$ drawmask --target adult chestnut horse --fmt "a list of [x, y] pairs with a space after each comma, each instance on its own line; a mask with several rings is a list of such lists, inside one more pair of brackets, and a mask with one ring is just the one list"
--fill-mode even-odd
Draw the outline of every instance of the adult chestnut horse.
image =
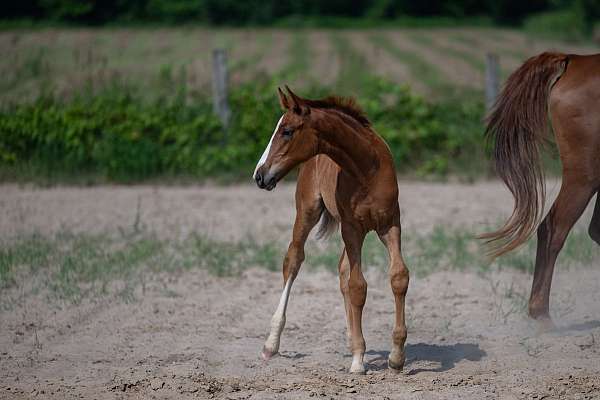
[[[494, 158], [497, 172], [513, 194], [515, 201], [514, 211], [503, 227], [497, 231], [482, 236], [491, 242], [494, 256], [498, 256], [514, 249], [525, 242], [537, 227], [537, 252], [533, 282], [529, 303], [529, 313], [531, 317], [542, 320], [551, 326], [549, 311], [549, 296], [555, 262], [568, 234], [585, 209], [590, 200], [600, 190], [600, 55], [581, 56], [556, 53], [543, 53], [528, 60], [510, 76], [488, 120], [487, 134], [495, 140]], [[547, 137], [548, 110], [562, 165], [562, 183], [560, 191], [550, 211], [540, 224], [545, 196], [543, 173], [540, 164], [539, 146]], [[600, 199], [597, 198], [594, 212], [589, 228], [589, 234], [594, 241], [600, 244]]]
[[405, 360], [404, 346], [407, 334], [404, 309], [409, 279], [409, 273], [401, 255], [401, 232], [396, 175], [391, 154], [384, 140], [374, 132], [368, 119], [352, 99], [332, 97], [321, 100], [310, 100], [298, 97], [286, 86], [288, 96], [278, 89], [280, 103], [285, 112], [278, 122], [270, 141], [254, 171], [254, 179], [260, 188], [270, 190], [294, 167], [300, 164], [295, 200], [297, 212], [291, 241], [283, 263], [283, 275], [284, 287], [279, 304], [272, 318], [271, 330], [262, 352], [263, 358], [268, 359], [278, 352], [281, 334], [286, 320], [286, 309], [292, 285], [304, 259], [304, 244], [311, 230], [320, 221], [317, 237], [321, 237], [334, 230], [340, 224], [344, 247], [339, 262], [339, 278], [346, 311], [347, 330], [353, 356], [350, 373], [364, 373], [365, 342], [362, 332], [362, 312], [367, 293], [367, 284], [361, 271], [361, 251], [365, 235], [374, 229], [386, 247], [390, 258], [389, 274], [396, 307], [395, 325], [392, 336], [392, 350], [388, 359], [389, 368], [401, 370]]

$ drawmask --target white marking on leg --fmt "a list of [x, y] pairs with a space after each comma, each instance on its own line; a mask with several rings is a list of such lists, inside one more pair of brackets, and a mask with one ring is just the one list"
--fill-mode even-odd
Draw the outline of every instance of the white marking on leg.
[[351, 363], [350, 372], [353, 373], [364, 373], [365, 369], [363, 360], [364, 354], [362, 353], [354, 353], [353, 356], [352, 365]]
[[280, 125], [283, 119], [282, 115], [277, 124], [269, 142], [267, 146], [257, 164], [254, 171], [253, 175], [253, 179], [255, 179], [257, 170], [263, 165], [268, 157], [272, 143], [274, 137], [279, 128]]
[[265, 343], [265, 350], [274, 355], [278, 351], [280, 342], [280, 337], [286, 322], [286, 310], [290, 293], [292, 283], [292, 279], [288, 279], [285, 286], [278, 306], [271, 320], [271, 328], [270, 333]]

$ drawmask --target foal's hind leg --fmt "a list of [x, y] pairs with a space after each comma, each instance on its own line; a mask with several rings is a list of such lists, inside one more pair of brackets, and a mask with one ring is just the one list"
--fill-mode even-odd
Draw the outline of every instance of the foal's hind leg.
[[286, 311], [288, 300], [293, 282], [296, 277], [304, 258], [304, 246], [309, 233], [319, 220], [322, 208], [322, 204], [320, 198], [301, 199], [302, 196], [297, 193], [296, 200], [297, 212], [293, 230], [293, 236], [283, 263], [283, 269], [284, 287], [279, 304], [271, 320], [271, 328], [270, 333], [265, 343], [262, 353], [262, 357], [267, 360], [277, 353], [280, 345], [280, 339], [286, 320]]
[[339, 261], [339, 270], [340, 290], [344, 299], [344, 303], [346, 315], [347, 328], [346, 332], [349, 346], [351, 347], [351, 337], [352, 318], [350, 297], [349, 288], [349, 284], [350, 264], [348, 258], [345, 247]]
[[593, 193], [592, 187], [588, 183], [578, 182], [565, 173], [559, 194], [548, 214], [539, 226], [537, 233], [538, 238], [535, 270], [529, 306], [529, 313], [531, 317], [545, 321], [550, 322], [549, 307], [549, 297], [554, 267], [558, 255], [563, 246], [568, 234], [585, 209]]
[[396, 312], [395, 321], [392, 338], [392, 350], [388, 359], [388, 364], [391, 369], [400, 370], [404, 367], [405, 357], [404, 345], [407, 335], [407, 331], [405, 321], [405, 297], [407, 292], [409, 281], [409, 272], [403, 260], [401, 252], [401, 240], [400, 227], [399, 223], [385, 232], [379, 233], [380, 238], [385, 245], [389, 253], [390, 259], [390, 268], [389, 273], [391, 286], [395, 299]]
[[590, 223], [588, 232], [590, 236], [596, 243], [600, 245], [600, 190], [596, 195], [596, 200], [594, 212]]
[[351, 347], [353, 358], [350, 370], [351, 373], [365, 373], [365, 369], [363, 361], [366, 347], [362, 331], [362, 311], [366, 300], [367, 290], [367, 284], [361, 270], [361, 252], [365, 234], [360, 228], [342, 223], [341, 231], [347, 254], [350, 268], [348, 283], [348, 290], [350, 303], [351, 341]]

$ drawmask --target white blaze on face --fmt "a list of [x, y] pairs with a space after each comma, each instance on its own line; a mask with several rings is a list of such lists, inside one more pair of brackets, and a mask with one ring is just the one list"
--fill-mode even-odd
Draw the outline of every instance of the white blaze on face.
[[283, 119], [282, 115], [277, 124], [269, 142], [267, 146], [257, 164], [254, 171], [253, 175], [253, 179], [255, 179], [257, 170], [263, 165], [268, 157], [274, 136], [278, 130]]
[[273, 316], [271, 322], [271, 330], [268, 338], [265, 344], [265, 348], [274, 353], [278, 351], [279, 347], [281, 333], [285, 325], [286, 319], [285, 315], [292, 283], [292, 279], [288, 279], [284, 288], [278, 307]]

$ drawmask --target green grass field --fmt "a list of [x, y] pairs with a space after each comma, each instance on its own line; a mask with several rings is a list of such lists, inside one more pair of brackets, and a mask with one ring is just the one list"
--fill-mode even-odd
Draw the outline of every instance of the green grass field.
[[190, 90], [208, 93], [210, 89], [211, 69], [211, 49], [218, 47], [228, 49], [232, 85], [264, 77], [273, 77], [300, 87], [311, 85], [334, 85], [343, 93], [361, 94], [361, 82], [365, 76], [378, 75], [400, 84], [407, 84], [420, 94], [444, 94], [450, 89], [482, 90], [484, 60], [486, 52], [496, 52], [500, 57], [502, 75], [506, 75], [528, 57], [549, 49], [579, 53], [596, 52], [598, 48], [592, 45], [583, 45], [538, 39], [516, 30], [485, 28], [437, 28], [345, 30], [209, 29], [194, 28], [118, 29], [66, 29], [17, 30], [0, 32], [0, 50], [4, 56], [0, 61], [0, 72], [3, 76], [0, 97], [2, 101], [19, 102], [36, 97], [43, 90], [52, 90], [64, 95], [78, 93], [82, 88], [99, 87], [112, 83], [141, 86], [147, 94], [166, 93], [177, 83], [184, 82]]

